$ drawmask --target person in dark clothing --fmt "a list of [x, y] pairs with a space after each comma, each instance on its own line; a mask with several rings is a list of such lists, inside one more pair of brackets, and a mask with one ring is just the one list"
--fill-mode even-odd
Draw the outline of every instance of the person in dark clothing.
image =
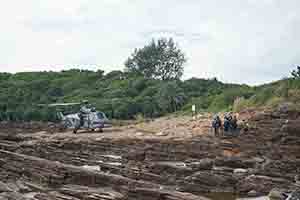
[[87, 100], [83, 100], [85, 101], [82, 101], [82, 105], [80, 109], [79, 115], [80, 121], [80, 126], [82, 127], [84, 125], [84, 121], [86, 117], [91, 111], [89, 104]]
[[233, 131], [236, 131], [238, 127], [237, 121], [237, 117], [235, 114], [231, 121], [231, 127]]
[[81, 112], [79, 112], [80, 124], [81, 128], [84, 124], [84, 114]]
[[212, 127], [214, 131], [214, 135], [217, 136], [219, 136], [220, 132], [220, 129], [222, 125], [222, 122], [219, 116], [217, 115], [216, 115], [213, 120], [212, 123]]
[[228, 132], [230, 128], [230, 120], [229, 122], [228, 118], [224, 118], [224, 132]]
[[230, 131], [231, 127], [232, 117], [231, 113], [227, 113], [224, 117], [224, 133], [226, 133]]

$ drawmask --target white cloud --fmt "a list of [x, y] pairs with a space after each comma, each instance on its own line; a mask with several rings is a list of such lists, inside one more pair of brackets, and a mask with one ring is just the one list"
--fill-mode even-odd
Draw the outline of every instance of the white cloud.
[[259, 83], [275, 80], [286, 76], [295, 65], [300, 63], [299, 50], [300, 41], [298, 37], [300, 30], [297, 25], [300, 21], [300, 16], [297, 11], [300, 5], [298, 0], [249, 0], [245, 1], [231, 0], [226, 1], [214, 0], [209, 1], [199, 0], [187, 0], [183, 1], [167, 0], [163, 1], [155, 0], [151, 1], [141, 0], [56, 0], [48, 1], [44, 0], [10, 1], [0, 0], [2, 4], [0, 8], [0, 45], [0, 71], [18, 72], [16, 71], [59, 70], [76, 66], [95, 69], [96, 64], [106, 70], [122, 69], [124, 61], [134, 48], [142, 46], [153, 37], [166, 36], [173, 36], [185, 52], [189, 60], [186, 66], [185, 78], [195, 76], [207, 78], [215, 76], [226, 82]]

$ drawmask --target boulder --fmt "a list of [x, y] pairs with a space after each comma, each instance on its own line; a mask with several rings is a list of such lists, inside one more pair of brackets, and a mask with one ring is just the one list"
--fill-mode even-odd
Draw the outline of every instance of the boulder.
[[239, 193], [246, 194], [251, 191], [254, 190], [261, 194], [265, 195], [269, 193], [272, 189], [276, 187], [285, 188], [289, 187], [292, 183], [291, 181], [285, 179], [279, 178], [270, 177], [266, 176], [251, 175], [241, 180], [237, 185], [237, 189]]
[[269, 199], [272, 200], [285, 200], [286, 196], [285, 195], [284, 196], [285, 192], [284, 190], [277, 189], [279, 188], [275, 188], [273, 189], [272, 189], [268, 195]]

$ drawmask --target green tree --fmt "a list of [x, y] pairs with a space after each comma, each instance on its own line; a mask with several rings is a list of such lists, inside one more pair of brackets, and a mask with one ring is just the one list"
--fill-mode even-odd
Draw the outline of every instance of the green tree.
[[157, 95], [157, 101], [161, 109], [164, 113], [172, 112], [176, 112], [178, 110], [184, 105], [185, 101], [185, 95], [183, 89], [179, 87], [179, 86], [176, 81], [169, 81], [171, 82], [167, 82], [162, 85]]
[[140, 49], [135, 49], [132, 55], [126, 60], [125, 64], [126, 70], [132, 73], [140, 74], [147, 78], [152, 78], [164, 80], [177, 79], [181, 78], [183, 74], [183, 66], [186, 61], [184, 53], [179, 49], [175, 43], [172, 38], [168, 39], [164, 38], [161, 38], [156, 41], [153, 39], [151, 43], [147, 45]]

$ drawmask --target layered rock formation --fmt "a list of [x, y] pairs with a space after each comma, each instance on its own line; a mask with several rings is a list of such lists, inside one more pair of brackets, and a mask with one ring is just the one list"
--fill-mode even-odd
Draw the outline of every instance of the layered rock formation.
[[[296, 179], [300, 171], [300, 121], [298, 112], [269, 111], [258, 113], [249, 119], [249, 131], [243, 132], [237, 137], [230, 137], [216, 138], [208, 133], [186, 138], [171, 138], [163, 139], [158, 135], [154, 137], [112, 137], [113, 129], [109, 137], [104, 134], [83, 133], [78, 135], [69, 134], [51, 133], [44, 129], [37, 133], [36, 129], [23, 133], [18, 129], [10, 129], [10, 132], [0, 134], [0, 198], [5, 199], [135, 199], [163, 200], [204, 199], [203, 194], [209, 192], [226, 192], [244, 194], [266, 195], [275, 187], [290, 191], [296, 190], [299, 186]], [[130, 127], [131, 132], [136, 127]]]

